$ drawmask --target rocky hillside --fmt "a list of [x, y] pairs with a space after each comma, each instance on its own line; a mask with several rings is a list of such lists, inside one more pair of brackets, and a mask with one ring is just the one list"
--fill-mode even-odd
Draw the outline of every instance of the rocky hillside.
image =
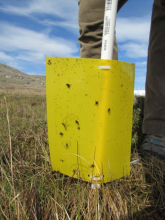
[[45, 91], [45, 86], [46, 88], [45, 82], [46, 84], [46, 78], [45, 76], [37, 75], [28, 75], [9, 66], [3, 63], [0, 63], [0, 90], [13, 90], [11, 89], [17, 90], [15, 89], [24, 90], [32, 90]]

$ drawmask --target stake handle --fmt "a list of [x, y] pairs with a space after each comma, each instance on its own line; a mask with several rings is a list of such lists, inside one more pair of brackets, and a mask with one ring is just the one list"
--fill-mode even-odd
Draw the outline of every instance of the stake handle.
[[116, 17], [118, 4], [118, 0], [106, 0], [105, 5], [104, 22], [103, 31], [102, 46], [101, 55], [101, 59], [108, 59], [112, 60], [113, 56], [113, 51], [114, 41], [115, 31]]

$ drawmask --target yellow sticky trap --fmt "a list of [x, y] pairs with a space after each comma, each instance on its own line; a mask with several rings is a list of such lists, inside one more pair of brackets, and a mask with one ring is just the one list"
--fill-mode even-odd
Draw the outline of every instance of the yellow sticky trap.
[[99, 183], [104, 182], [108, 182], [126, 176], [130, 174], [130, 159], [131, 145], [132, 123], [133, 100], [134, 80], [134, 76], [135, 68], [134, 64], [112, 60], [91, 59], [69, 58], [58, 58], [48, 57], [46, 61], [46, 72], [47, 104], [48, 130], [50, 154], [52, 166], [54, 170], [75, 178], [81, 178], [82, 180]]

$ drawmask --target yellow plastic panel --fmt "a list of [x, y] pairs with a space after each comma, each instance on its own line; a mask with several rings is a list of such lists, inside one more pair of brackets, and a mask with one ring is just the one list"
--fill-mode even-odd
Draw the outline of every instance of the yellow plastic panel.
[[[98, 183], [111, 181], [126, 176], [130, 174], [130, 159], [131, 145], [132, 123], [133, 96], [134, 84], [134, 79], [135, 65], [129, 63], [111, 60], [91, 59], [69, 58], [60, 58], [48, 57], [46, 61], [47, 112], [48, 122], [48, 128], [49, 144], [51, 161], [53, 169], [69, 176], [87, 181], [94, 181]], [[104, 69], [103, 65], [107, 67], [111, 69]]]

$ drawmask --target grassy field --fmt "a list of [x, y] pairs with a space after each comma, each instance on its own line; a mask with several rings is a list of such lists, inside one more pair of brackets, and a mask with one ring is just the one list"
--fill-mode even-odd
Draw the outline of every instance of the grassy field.
[[17, 93], [11, 93], [1, 92], [0, 95], [0, 188], [0, 219], [8, 219], [12, 220], [19, 219], [41, 219], [45, 220], [78, 219], [87, 219], [91, 220], [106, 219], [122, 220], [131, 219], [165, 219], [165, 193], [164, 195], [165, 188], [164, 181], [165, 169], [164, 162], [151, 158], [145, 167], [138, 153], [138, 148], [142, 141], [143, 137], [141, 130], [141, 126], [143, 115], [144, 97], [136, 97], [134, 103], [133, 129], [132, 146], [132, 160], [139, 159], [141, 160], [131, 166], [131, 176], [103, 185], [101, 189], [91, 190], [91, 184], [65, 176], [59, 173], [52, 171], [49, 154], [47, 131], [46, 104], [46, 98], [44, 94]]

